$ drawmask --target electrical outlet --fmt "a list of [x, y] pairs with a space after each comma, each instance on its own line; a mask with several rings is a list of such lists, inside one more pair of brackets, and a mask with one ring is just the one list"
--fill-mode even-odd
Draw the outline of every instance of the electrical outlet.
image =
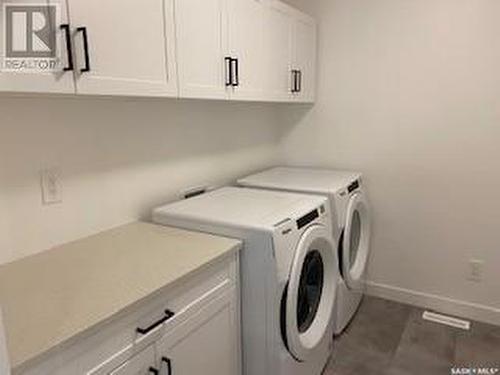
[[62, 192], [61, 183], [60, 172], [58, 168], [52, 168], [41, 171], [41, 183], [42, 201], [44, 205], [56, 204], [62, 202]]
[[482, 282], [483, 278], [483, 275], [484, 261], [476, 259], [472, 259], [469, 261], [469, 265], [467, 278], [469, 281], [478, 282]]

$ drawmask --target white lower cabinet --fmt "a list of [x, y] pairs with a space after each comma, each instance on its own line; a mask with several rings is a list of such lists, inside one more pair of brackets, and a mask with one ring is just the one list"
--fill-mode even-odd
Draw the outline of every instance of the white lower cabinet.
[[110, 375], [141, 375], [145, 374], [156, 375], [191, 375], [195, 374], [220, 375], [234, 375], [239, 373], [239, 345], [237, 332], [239, 328], [237, 321], [237, 305], [232, 297], [234, 293], [225, 293], [190, 316], [183, 322], [168, 332], [158, 341], [135, 355], [110, 373]]
[[152, 374], [152, 371], [157, 371], [152, 367], [156, 361], [156, 357], [155, 353], [154, 346], [150, 346], [134, 356], [119, 367], [111, 372], [110, 375], [141, 375]]
[[172, 375], [212, 374], [217, 375], [233, 375], [239, 373], [239, 346], [234, 333], [239, 329], [237, 322], [237, 306], [231, 298], [229, 293], [214, 301], [191, 317], [184, 323], [160, 340], [158, 346], [159, 374]]
[[239, 292], [239, 263], [237, 254], [232, 254], [214, 264], [207, 266], [171, 288], [149, 297], [129, 311], [120, 313], [91, 332], [84, 332], [69, 343], [61, 346], [56, 352], [48, 353], [26, 367], [14, 369], [13, 375], [194, 375], [198, 374], [215, 375], [241, 375], [240, 315]]

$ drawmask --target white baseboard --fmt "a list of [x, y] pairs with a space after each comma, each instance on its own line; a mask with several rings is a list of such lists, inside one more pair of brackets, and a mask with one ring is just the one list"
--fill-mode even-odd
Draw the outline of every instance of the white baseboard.
[[420, 307], [434, 310], [442, 313], [496, 325], [500, 325], [500, 309], [488, 306], [453, 299], [412, 290], [371, 282], [367, 282], [367, 294], [378, 297]]

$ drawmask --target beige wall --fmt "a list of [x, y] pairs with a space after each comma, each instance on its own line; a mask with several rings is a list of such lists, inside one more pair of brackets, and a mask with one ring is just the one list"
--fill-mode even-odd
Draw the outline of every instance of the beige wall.
[[[139, 218], [148, 218], [150, 209], [156, 205], [176, 198], [179, 191], [193, 185], [225, 183], [241, 175], [274, 164], [277, 151], [276, 109], [271, 105], [258, 104], [144, 99], [49, 98], [41, 96], [34, 98], [0, 98], [0, 263], [5, 262]], [[53, 166], [60, 167], [62, 176], [63, 204], [44, 207], [41, 202], [39, 170]]]
[[[374, 211], [373, 255], [370, 270], [372, 292], [398, 299], [424, 304], [449, 312], [500, 322], [500, 200], [497, 196], [500, 189], [500, 2], [496, 0], [374, 0], [289, 0], [318, 16], [320, 23], [319, 81], [318, 104], [314, 107], [291, 108], [283, 113], [283, 152], [289, 163], [318, 165], [358, 170], [365, 172]], [[484, 281], [478, 284], [466, 280], [469, 259], [484, 259]]]

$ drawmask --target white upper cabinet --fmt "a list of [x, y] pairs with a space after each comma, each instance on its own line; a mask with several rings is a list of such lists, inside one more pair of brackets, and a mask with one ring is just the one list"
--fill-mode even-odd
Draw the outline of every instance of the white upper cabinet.
[[[68, 43], [71, 37], [66, 2], [64, 1], [44, 0], [46, 6], [40, 7], [40, 1], [24, 0], [8, 1], [0, 0], [0, 91], [13, 92], [64, 93], [68, 94], [75, 93], [75, 86], [70, 64], [72, 56], [68, 55]], [[34, 32], [38, 33], [34, 24], [28, 21], [36, 19], [44, 23], [44, 28], [40, 31], [46, 36], [55, 34], [55, 39], [32, 36]], [[33, 61], [39, 61], [35, 69], [27, 69], [25, 64]], [[7, 26], [4, 22], [8, 17], [11, 21]], [[51, 62], [55, 62], [56, 66], [48, 67]], [[22, 6], [29, 6], [23, 10]]]
[[232, 99], [243, 100], [262, 100], [264, 96], [264, 9], [262, 0], [228, 0], [228, 9], [229, 25], [228, 29], [229, 47], [229, 51], [232, 58], [231, 65], [232, 84], [233, 88], [231, 95]]
[[228, 95], [228, 67], [225, 63], [225, 58], [228, 57], [226, 31], [227, 23], [226, 0], [175, 0], [178, 72], [179, 78], [179, 93], [182, 98], [200, 98], [225, 99]]
[[176, 22], [178, 57], [179, 89], [180, 97], [243, 100], [265, 100], [264, 89], [265, 62], [264, 39], [264, 6], [262, 0], [176, 0]]
[[145, 96], [177, 96], [176, 82], [174, 12], [172, 0], [78, 0], [68, 0], [71, 23], [74, 29], [74, 44], [76, 59], [75, 73], [78, 93], [90, 94]]
[[295, 100], [302, 102], [314, 102], [316, 89], [316, 65], [317, 43], [317, 26], [315, 21], [310, 17], [302, 13], [296, 12], [293, 31], [293, 49], [292, 78], [292, 90], [294, 93]]
[[294, 24], [294, 20], [291, 8], [278, 1], [271, 0], [266, 5], [265, 11], [264, 36], [264, 91], [267, 99], [274, 101], [287, 101], [291, 99], [292, 60], [293, 48], [292, 50]]
[[[313, 102], [315, 98], [316, 68], [316, 23], [312, 18], [277, 0], [141, 0], [44, 0], [43, 6], [35, 0], [15, 0], [15, 6], [29, 4], [35, 8], [15, 10], [10, 24], [14, 25], [8, 34], [2, 24], [0, 39], [0, 91], [12, 92], [66, 93], [96, 95], [152, 96], [229, 100], [292, 102]], [[16, 62], [38, 60], [56, 62], [52, 69], [16, 69]], [[14, 10], [0, 6], [0, 15], [4, 20], [4, 13]], [[0, 0], [0, 5], [5, 5], [8, 0]]]

